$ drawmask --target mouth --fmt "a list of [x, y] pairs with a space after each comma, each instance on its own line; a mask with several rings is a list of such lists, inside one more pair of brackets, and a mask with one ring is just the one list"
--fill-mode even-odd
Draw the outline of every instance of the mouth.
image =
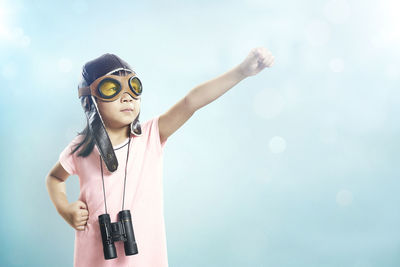
[[133, 112], [133, 109], [129, 108], [121, 110], [121, 112]]

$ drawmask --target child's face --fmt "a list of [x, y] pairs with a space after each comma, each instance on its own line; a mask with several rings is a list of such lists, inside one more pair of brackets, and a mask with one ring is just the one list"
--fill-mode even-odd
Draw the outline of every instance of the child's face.
[[136, 99], [132, 98], [129, 94], [125, 92], [121, 96], [120, 98], [114, 101], [110, 102], [106, 102], [96, 98], [97, 105], [105, 125], [108, 128], [121, 128], [130, 125], [137, 116], [140, 110], [140, 98]]

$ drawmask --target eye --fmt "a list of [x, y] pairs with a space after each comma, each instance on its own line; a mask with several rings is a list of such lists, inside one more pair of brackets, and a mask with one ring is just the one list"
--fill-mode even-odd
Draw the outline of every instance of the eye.
[[115, 87], [108, 87], [110, 88], [106, 88], [102, 89], [103, 94], [107, 96], [109, 96], [115, 94], [117, 92], [117, 88]]
[[102, 96], [107, 97], [111, 97], [119, 92], [120, 88], [119, 84], [115, 82], [110, 80], [106, 80], [99, 85], [99, 91]]
[[141, 83], [139, 79], [135, 77], [134, 77], [132, 78], [131, 78], [129, 82], [130, 84], [131, 89], [135, 92], [136, 95], [140, 95], [142, 92], [142, 87]]

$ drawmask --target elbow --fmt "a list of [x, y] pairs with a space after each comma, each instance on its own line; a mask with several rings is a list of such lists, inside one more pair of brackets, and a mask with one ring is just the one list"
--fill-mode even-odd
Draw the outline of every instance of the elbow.
[[52, 177], [50, 173], [45, 177], [45, 184], [47, 188], [48, 188], [52, 181]]
[[184, 99], [185, 110], [192, 114], [200, 108], [198, 106], [197, 108], [196, 102], [190, 94], [189, 94], [185, 96]]
[[52, 177], [55, 177], [52, 175], [53, 173], [51, 169], [47, 174], [45, 178], [46, 183], [49, 183], [51, 181]]
[[63, 182], [62, 180], [55, 176], [50, 173], [46, 176], [45, 180], [45, 184], [47, 188], [51, 187], [55, 182]]

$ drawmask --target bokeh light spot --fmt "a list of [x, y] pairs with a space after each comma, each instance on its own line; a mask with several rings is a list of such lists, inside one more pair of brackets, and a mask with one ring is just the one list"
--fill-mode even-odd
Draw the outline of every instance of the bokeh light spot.
[[274, 136], [276, 137], [271, 138], [269, 142], [269, 148], [272, 153], [274, 153], [278, 154], [284, 152], [286, 149], [286, 143], [285, 139], [279, 136]]
[[340, 58], [334, 58], [330, 60], [329, 65], [330, 69], [334, 72], [342, 72], [344, 69], [344, 63], [342, 59]]
[[71, 60], [70, 60], [66, 58], [61, 58], [58, 62], [58, 68], [60, 72], [67, 73], [71, 71], [73, 66], [72, 67], [72, 63]]
[[336, 202], [341, 206], [349, 206], [353, 201], [353, 193], [348, 190], [342, 189], [344, 190], [339, 191], [336, 195]]

